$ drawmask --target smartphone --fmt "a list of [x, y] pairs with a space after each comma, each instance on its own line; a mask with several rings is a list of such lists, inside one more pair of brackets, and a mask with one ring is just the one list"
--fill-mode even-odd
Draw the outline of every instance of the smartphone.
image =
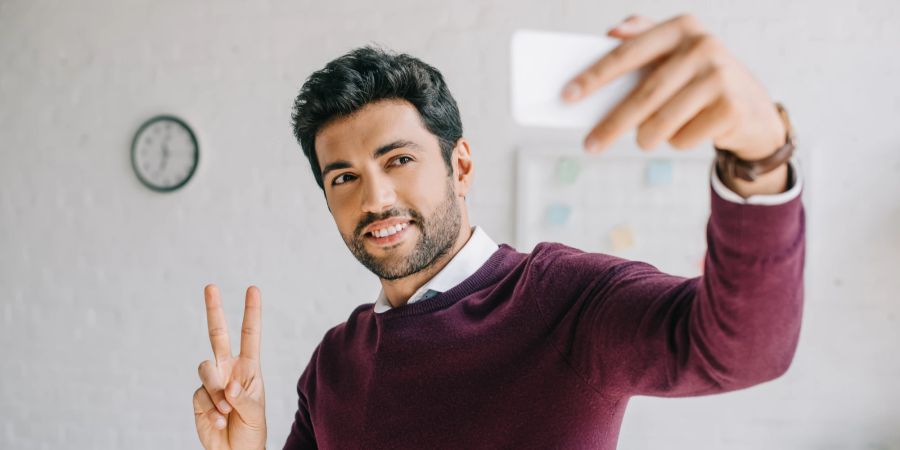
[[596, 124], [637, 85], [642, 75], [642, 70], [631, 71], [610, 82], [588, 96], [574, 103], [564, 102], [560, 95], [565, 84], [621, 43], [619, 39], [601, 35], [580, 34], [532, 30], [518, 30], [513, 33], [511, 40], [511, 106], [513, 118], [518, 125], [557, 128], [589, 129]]

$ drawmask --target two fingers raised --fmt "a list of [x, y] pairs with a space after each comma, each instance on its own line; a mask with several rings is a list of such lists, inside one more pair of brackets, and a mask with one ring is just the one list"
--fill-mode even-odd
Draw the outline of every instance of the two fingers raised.
[[[256, 286], [250, 286], [247, 290], [241, 335], [240, 354], [237, 361], [232, 358], [229, 336], [219, 290], [214, 284], [205, 286], [204, 291], [209, 337], [215, 360], [206, 360], [201, 363], [198, 370], [201, 381], [214, 407], [222, 414], [228, 414], [233, 408], [232, 401], [226, 398], [226, 382], [230, 388], [239, 390], [242, 380], [234, 380], [231, 372], [241, 360], [250, 360], [258, 364], [260, 351], [261, 321], [261, 298], [259, 290]], [[233, 401], [238, 394], [229, 394]]]
[[[227, 325], [222, 307], [218, 288], [210, 283], [204, 290], [210, 342], [217, 363], [228, 361], [231, 357], [231, 351], [230, 342], [227, 330]], [[255, 360], [259, 360], [261, 327], [261, 296], [259, 290], [256, 286], [250, 286], [246, 293], [244, 313], [241, 334], [240, 357]]]

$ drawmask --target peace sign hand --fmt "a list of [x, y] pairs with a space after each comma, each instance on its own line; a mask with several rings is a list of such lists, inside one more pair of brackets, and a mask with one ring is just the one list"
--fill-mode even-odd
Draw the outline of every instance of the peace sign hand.
[[202, 386], [194, 392], [193, 401], [196, 427], [201, 442], [205, 449], [225, 450], [264, 449], [266, 441], [265, 401], [263, 381], [259, 362], [261, 321], [261, 299], [259, 289], [252, 285], [247, 289], [241, 337], [240, 353], [236, 358], [232, 356], [225, 317], [222, 309], [218, 288], [210, 283], [204, 290], [210, 341], [215, 359], [203, 361], [198, 368]]

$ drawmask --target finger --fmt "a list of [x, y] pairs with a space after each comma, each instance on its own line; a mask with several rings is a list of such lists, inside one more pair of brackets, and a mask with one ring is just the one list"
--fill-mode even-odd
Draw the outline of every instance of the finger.
[[707, 73], [696, 78], [678, 92], [638, 127], [637, 138], [639, 145], [643, 148], [648, 149], [653, 148], [663, 141], [667, 141], [705, 108], [712, 103], [719, 94], [718, 78], [720, 71], [708, 71]]
[[209, 336], [217, 366], [222, 361], [226, 361], [231, 358], [231, 352], [230, 345], [224, 313], [221, 307], [221, 302], [218, 288], [211, 284], [206, 286], [204, 290]]
[[708, 63], [706, 59], [707, 39], [692, 39], [684, 42], [680, 50], [676, 51], [655, 70], [642, 80], [640, 84], [590, 131], [585, 140], [585, 147], [592, 152], [600, 151], [612, 143], [619, 135], [643, 122], [679, 90], [684, 86]]
[[195, 391], [193, 398], [193, 406], [196, 421], [207, 420], [215, 429], [223, 429], [227, 423], [226, 417], [218, 413], [213, 404], [213, 402], [205, 388], [202, 386]]
[[656, 21], [644, 16], [636, 15], [632, 15], [623, 20], [621, 23], [611, 29], [607, 33], [608, 36], [622, 39], [627, 39], [644, 32], [656, 25]]
[[240, 356], [250, 359], [259, 360], [260, 348], [261, 324], [261, 295], [259, 289], [255, 286], [250, 286], [247, 290], [246, 294], [244, 314], [241, 333]]
[[195, 415], [200, 415], [205, 414], [211, 410], [215, 409], [214, 405], [208, 393], [205, 388], [202, 386], [195, 391], [193, 398], [193, 406]]
[[227, 414], [232, 410], [232, 406], [225, 398], [224, 390], [225, 386], [225, 382], [218, 370], [209, 360], [205, 360], [200, 365], [198, 369], [199, 374], [202, 384], [209, 394], [215, 407], [223, 414]]
[[686, 15], [674, 18], [655, 26], [632, 39], [627, 40], [605, 55], [570, 81], [563, 90], [565, 100], [572, 101], [578, 100], [588, 95], [600, 87], [623, 74], [639, 68], [669, 53], [679, 46], [686, 36], [698, 33], [701, 28], [696, 20], [692, 16]]
[[718, 136], [728, 131], [733, 125], [731, 121], [726, 119], [732, 116], [731, 110], [724, 101], [720, 100], [715, 102], [691, 120], [674, 135], [669, 141], [673, 147], [680, 149], [686, 149], [696, 147], [701, 141]]
[[253, 425], [265, 424], [265, 419], [264, 396], [261, 379], [255, 375], [240, 382], [236, 379], [232, 379], [228, 384], [225, 394], [227, 399], [234, 407], [235, 411], [246, 424]]

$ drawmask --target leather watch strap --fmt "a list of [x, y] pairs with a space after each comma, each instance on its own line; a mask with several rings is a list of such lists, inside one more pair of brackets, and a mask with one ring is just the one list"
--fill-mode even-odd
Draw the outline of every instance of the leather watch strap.
[[738, 178], [748, 181], [753, 181], [760, 175], [772, 171], [791, 158], [795, 148], [795, 136], [786, 110], [781, 103], [776, 102], [775, 106], [784, 124], [786, 131], [785, 144], [767, 157], [757, 160], [744, 160], [737, 157], [734, 152], [714, 146], [716, 153], [717, 168], [723, 176], [733, 179]]

